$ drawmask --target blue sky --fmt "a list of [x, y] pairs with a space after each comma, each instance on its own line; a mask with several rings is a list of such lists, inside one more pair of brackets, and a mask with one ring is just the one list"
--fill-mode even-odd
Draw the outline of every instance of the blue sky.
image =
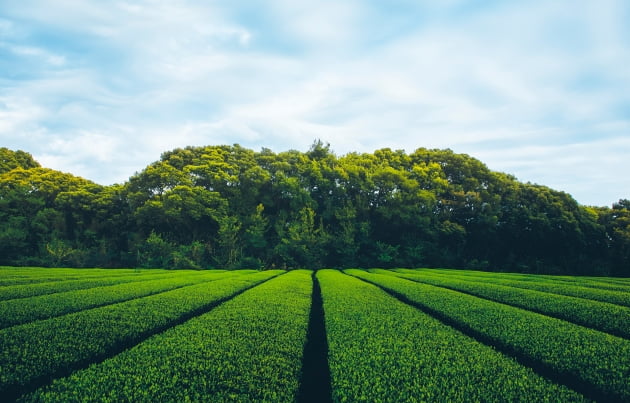
[[79, 175], [103, 184], [120, 183], [170, 149], [190, 145], [239, 144], [257, 150], [264, 146], [278, 152], [290, 149], [306, 150], [315, 139], [326, 141], [339, 156], [350, 151], [370, 152], [383, 147], [412, 151], [419, 147], [447, 148], [479, 158], [492, 169], [513, 174], [518, 178], [568, 192], [584, 205], [608, 205], [630, 195], [630, 2], [624, 0], [490, 1], [342, 0], [160, 1], [0, 0], [0, 146], [28, 151], [45, 166]]

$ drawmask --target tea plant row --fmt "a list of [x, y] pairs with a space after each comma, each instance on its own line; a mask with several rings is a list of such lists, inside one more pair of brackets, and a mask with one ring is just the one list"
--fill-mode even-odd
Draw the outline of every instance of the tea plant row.
[[147, 276], [136, 279], [132, 282], [125, 282], [121, 284], [42, 295], [33, 297], [0, 301], [0, 329], [16, 325], [54, 317], [88, 309], [160, 293], [185, 286], [221, 278], [228, 275], [224, 272], [203, 274], [192, 272], [175, 277], [161, 278], [153, 281], [154, 276]]
[[323, 351], [329, 370], [333, 401], [580, 401], [592, 398], [610, 401], [630, 401], [630, 341], [628, 335], [628, 306], [601, 301], [613, 295], [623, 301], [625, 279], [556, 277], [435, 269], [282, 271], [193, 271], [37, 269], [0, 268], [0, 328], [0, 379], [0, 397], [34, 401], [296, 401], [307, 362], [303, 356], [308, 333], [312, 302], [321, 294], [328, 352]]
[[476, 337], [501, 348], [505, 351], [531, 362], [539, 364], [543, 369], [553, 371], [559, 379], [576, 379], [575, 385], [589, 391], [593, 391], [595, 395], [613, 399], [630, 400], [630, 385], [628, 381], [630, 373], [630, 341], [625, 339], [533, 312], [444, 288], [411, 281], [388, 274], [377, 274], [359, 270], [346, 270], [347, 273], [378, 285]]
[[559, 386], [542, 378], [526, 367], [444, 324], [432, 317], [394, 298], [375, 286], [336, 271], [320, 271], [316, 274], [321, 284], [329, 346], [329, 362], [335, 401], [390, 401], [395, 402], [418, 401], [517, 401], [525, 399], [531, 401], [580, 401], [584, 398], [565, 387]]
[[[630, 307], [630, 287], [622, 286], [622, 290], [612, 290], [595, 287], [591, 284], [588, 286], [578, 280], [572, 282], [555, 280], [543, 277], [527, 277], [511, 275], [502, 276], [492, 272], [490, 275], [485, 275], [479, 274], [467, 277], [482, 278], [484, 282], [534, 290], [600, 301]], [[452, 271], [447, 272], [433, 270], [429, 270], [443, 276], [447, 275], [450, 278], [461, 278], [462, 275]], [[409, 272], [409, 270], [404, 270], [401, 272]]]
[[209, 312], [151, 338], [133, 348], [99, 364], [60, 380], [24, 398], [24, 401], [53, 402], [76, 400], [85, 401], [96, 395], [107, 401], [133, 401], [137, 402], [178, 401], [292, 401], [298, 391], [303, 349], [307, 334], [312, 287], [310, 271], [300, 270], [281, 275], [236, 297]]
[[45, 320], [37, 321], [0, 330], [0, 395], [9, 395], [21, 392], [32, 385], [63, 374], [85, 364], [119, 351], [142, 340], [151, 335], [162, 331], [210, 309], [211, 307], [241, 291], [279, 274], [279, 270], [244, 275], [234, 274], [234, 278], [193, 285], [154, 295], [93, 309], [78, 312]]
[[[630, 338], [630, 308], [609, 303], [569, 296], [485, 282], [482, 278], [475, 279], [471, 277], [463, 278], [453, 276], [449, 277], [418, 271], [414, 272], [393, 272], [399, 277], [467, 293], [502, 303], [515, 306], [561, 319], [623, 337]], [[385, 273], [385, 270], [369, 270], [375, 273]]]
[[75, 279], [73, 278], [68, 280], [58, 279], [51, 281], [40, 282], [12, 285], [6, 285], [0, 288], [0, 301], [21, 298], [27, 298], [41, 295], [45, 295], [91, 288], [140, 281], [145, 281], [151, 279], [172, 278], [173, 274], [165, 273], [151, 274], [143, 273], [141, 275], [131, 274], [116, 276], [92, 276], [82, 279]]

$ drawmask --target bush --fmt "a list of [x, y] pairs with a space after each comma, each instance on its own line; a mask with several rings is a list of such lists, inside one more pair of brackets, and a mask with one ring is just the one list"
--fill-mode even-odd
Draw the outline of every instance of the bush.
[[173, 245], [165, 240], [158, 234], [152, 231], [150, 235], [140, 247], [138, 251], [138, 265], [147, 268], [169, 268], [171, 265], [171, 257], [174, 247]]

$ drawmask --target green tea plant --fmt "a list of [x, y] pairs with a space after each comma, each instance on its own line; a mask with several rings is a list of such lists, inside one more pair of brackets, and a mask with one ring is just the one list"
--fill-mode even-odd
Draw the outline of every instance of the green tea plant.
[[75, 400], [88, 400], [94, 396], [106, 401], [154, 402], [159, 401], [210, 401], [214, 402], [251, 401], [287, 402], [294, 401], [296, 396], [311, 302], [312, 283], [310, 271], [300, 270], [287, 273], [249, 290], [209, 312], [159, 334], [112, 358], [53, 383], [23, 398], [23, 401], [52, 402]]
[[484, 298], [551, 316], [626, 338], [630, 338], [630, 308], [609, 303], [527, 289], [488, 283], [481, 279], [477, 280], [467, 279], [463, 280], [458, 277], [442, 276], [437, 276], [419, 271], [414, 274], [401, 273], [378, 270], [373, 273], [389, 274], [408, 279], [467, 293]]
[[21, 298], [25, 298], [64, 292], [119, 284], [133, 282], [173, 277], [173, 273], [163, 272], [159, 272], [154, 274], [148, 273], [144, 273], [133, 275], [112, 276], [108, 277], [100, 277], [84, 279], [77, 279], [63, 280], [5, 286], [0, 288], [0, 301]]
[[107, 357], [139, 342], [153, 334], [206, 311], [220, 302], [242, 291], [279, 274], [282, 271], [267, 271], [243, 276], [236, 274], [229, 278], [185, 287], [155, 295], [39, 321], [0, 330], [0, 395], [18, 394], [28, 386], [39, 381], [57, 377], [73, 369]]
[[397, 402], [446, 401], [518, 401], [525, 396], [532, 401], [580, 401], [584, 398], [575, 392], [546, 380], [513, 360], [443, 324], [426, 314], [393, 298], [375, 286], [333, 270], [324, 270], [316, 272], [321, 285], [329, 349], [329, 361], [334, 400], [342, 402], [367, 402], [388, 401]]
[[[526, 277], [513, 275], [504, 276], [495, 273], [491, 275], [483, 275], [483, 282], [492, 283], [514, 287], [529, 289], [569, 296], [595, 300], [630, 307], [630, 289], [624, 290], [614, 290], [600, 289], [584, 286], [578, 283], [574, 284], [565, 282], [553, 281], [552, 279], [533, 276]], [[459, 276], [458, 271], [452, 270], [448, 274], [450, 279], [452, 275]], [[439, 275], [446, 275], [445, 272], [433, 270]], [[401, 270], [400, 272], [410, 272], [407, 270]], [[475, 277], [480, 277], [480, 275], [475, 275]], [[516, 276], [516, 280], [511, 278]]]
[[148, 275], [145, 281], [126, 282], [122, 284], [43, 295], [33, 297], [0, 301], [0, 329], [3, 328], [53, 317], [93, 308], [160, 293], [185, 286], [217, 279], [228, 276], [225, 272], [207, 272], [203, 273], [191, 272], [154, 280]]
[[511, 306], [502, 304], [448, 289], [415, 282], [389, 275], [369, 273], [361, 270], [346, 270], [349, 274], [368, 281], [399, 295], [437, 316], [454, 324], [472, 333], [477, 337], [495, 345], [515, 355], [537, 363], [555, 372], [558, 378], [577, 380], [576, 386], [610, 399], [626, 400], [630, 399], [630, 341], [568, 322]]

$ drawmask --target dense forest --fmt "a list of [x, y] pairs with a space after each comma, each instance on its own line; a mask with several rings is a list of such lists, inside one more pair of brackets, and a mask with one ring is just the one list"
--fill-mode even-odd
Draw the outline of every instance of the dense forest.
[[334, 154], [328, 145], [316, 140], [307, 152], [291, 151], [276, 153], [266, 148], [256, 152], [240, 146], [189, 147], [170, 151], [122, 184], [103, 186], [82, 178], [43, 167], [26, 152], [0, 148], [0, 264], [91, 267], [238, 268], [461, 267], [488, 270], [630, 276], [630, 200], [621, 200], [610, 207], [580, 206], [569, 194], [536, 184], [520, 182], [508, 174], [491, 171], [483, 163], [467, 155], [447, 150], [418, 149], [410, 154], [400, 150], [382, 149], [369, 153]]

